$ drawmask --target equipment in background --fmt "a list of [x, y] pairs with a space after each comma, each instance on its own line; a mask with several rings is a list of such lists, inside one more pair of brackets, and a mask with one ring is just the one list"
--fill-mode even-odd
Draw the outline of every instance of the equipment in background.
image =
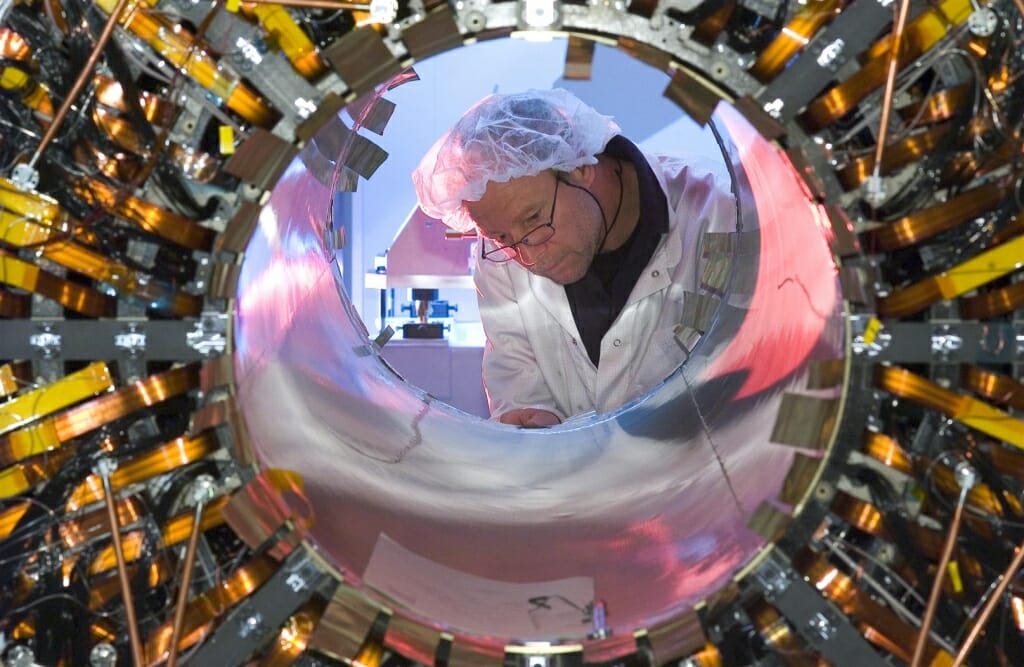
[[458, 311], [458, 306], [447, 301], [438, 299], [439, 293], [437, 289], [412, 288], [413, 303], [404, 304], [401, 308], [402, 311], [408, 311], [411, 317], [415, 310], [416, 322], [410, 322], [403, 325], [403, 337], [409, 339], [440, 339], [444, 338], [445, 325], [440, 322], [430, 322], [429, 318], [446, 318], [450, 316], [451, 311]]

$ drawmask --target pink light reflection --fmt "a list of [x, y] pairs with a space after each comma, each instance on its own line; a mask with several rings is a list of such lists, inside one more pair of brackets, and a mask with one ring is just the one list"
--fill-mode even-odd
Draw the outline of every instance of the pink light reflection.
[[[760, 253], [756, 285], [748, 315], [734, 338], [712, 364], [709, 374], [716, 377], [739, 371], [749, 373], [736, 398], [748, 397], [774, 385], [802, 366], [818, 342], [837, 306], [838, 297], [834, 278], [837, 272], [829, 245], [830, 231], [823, 208], [809, 198], [806, 187], [785, 154], [765, 139], [730, 105], [719, 105], [716, 113], [724, 122], [734, 143], [740, 148], [742, 164], [749, 180], [759, 219], [760, 233]], [[794, 238], [805, 239], [803, 244], [792, 243]]]

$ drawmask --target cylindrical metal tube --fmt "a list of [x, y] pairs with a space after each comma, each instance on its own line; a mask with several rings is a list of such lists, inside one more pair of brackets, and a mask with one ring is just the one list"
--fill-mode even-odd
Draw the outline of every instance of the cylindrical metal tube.
[[975, 622], [954, 660], [952, 667], [960, 667], [973, 647], [985, 625], [998, 604], [1003, 594], [1024, 561], [1024, 542], [1017, 547], [1017, 552], [1007, 569], [1002, 573], [1000, 581], [987, 603]]
[[941, 593], [943, 580], [955, 545], [969, 489], [964, 486], [961, 490], [944, 546], [939, 560], [938, 567], [924, 614], [922, 620], [922, 624], [915, 645], [911, 667], [919, 667], [922, 660], [927, 639]]
[[892, 108], [896, 77], [899, 67], [899, 57], [903, 35], [909, 13], [910, 0], [901, 0], [893, 30], [891, 48], [889, 55], [887, 74], [880, 113], [880, 123], [875, 151], [874, 172], [875, 177], [879, 176], [886, 141], [888, 133], [888, 126]]
[[285, 6], [328, 9], [343, 10], [370, 11], [370, 3], [350, 2], [346, 2], [335, 0], [243, 0], [255, 4], [273, 4]]
[[99, 471], [103, 486], [105, 503], [107, 510], [122, 596], [125, 612], [134, 664], [140, 666], [145, 664], [141, 638], [139, 632], [123, 550], [120, 533], [120, 526], [113, 496], [108, 467], [100, 464]]
[[186, 549], [180, 585], [178, 593], [173, 623], [172, 635], [167, 663], [167, 667], [176, 667], [177, 659], [177, 648], [181, 635], [191, 578], [199, 536], [204, 502], [199, 502], [196, 506], [191, 535]]

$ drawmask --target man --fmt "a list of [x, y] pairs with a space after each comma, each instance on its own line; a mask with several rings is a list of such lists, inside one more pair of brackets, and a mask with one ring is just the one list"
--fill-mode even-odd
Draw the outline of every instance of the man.
[[619, 126], [564, 90], [489, 95], [475, 105], [432, 147], [412, 175], [421, 209], [459, 232], [476, 231], [480, 237], [475, 278], [487, 344], [482, 368], [492, 416], [504, 423], [527, 427], [549, 427], [581, 412], [611, 410], [662, 382], [686, 357], [673, 335], [683, 313], [684, 293], [697, 291], [700, 233], [736, 220], [734, 198], [713, 175], [677, 159], [647, 156], [619, 133]]

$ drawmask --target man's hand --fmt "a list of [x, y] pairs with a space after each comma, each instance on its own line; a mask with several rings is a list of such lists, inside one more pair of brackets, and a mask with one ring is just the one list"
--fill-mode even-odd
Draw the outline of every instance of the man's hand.
[[509, 411], [501, 415], [498, 420], [502, 423], [527, 428], [540, 428], [552, 426], [561, 423], [561, 419], [553, 413], [545, 410], [532, 408], [523, 408]]

